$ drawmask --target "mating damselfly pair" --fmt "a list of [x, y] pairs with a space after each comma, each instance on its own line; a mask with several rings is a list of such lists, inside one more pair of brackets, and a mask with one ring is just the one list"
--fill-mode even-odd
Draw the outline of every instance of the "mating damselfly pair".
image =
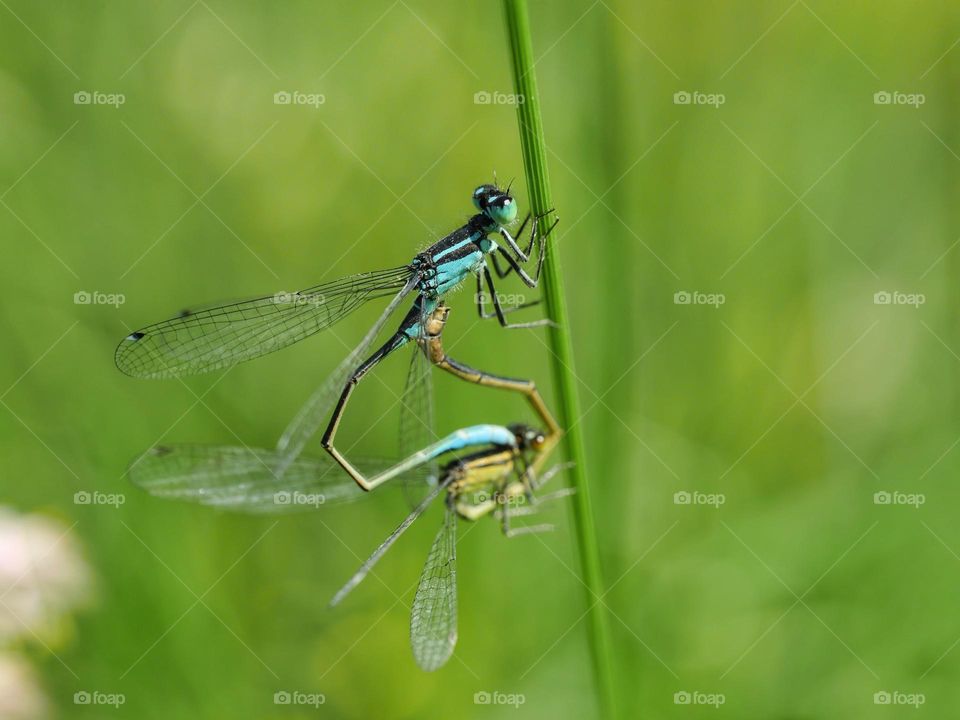
[[[502, 307], [492, 274], [502, 279], [514, 272], [530, 288], [537, 286], [548, 236], [556, 223], [545, 223], [547, 214], [525, 218], [514, 238], [508, 229], [517, 219], [516, 203], [508, 189], [482, 184], [472, 195], [478, 214], [399, 268], [356, 275], [316, 286], [291, 295], [280, 294], [189, 312], [131, 333], [118, 346], [115, 357], [118, 368], [129, 375], [151, 378], [175, 377], [219, 369], [278, 350], [338, 323], [368, 300], [392, 297], [385, 310], [352, 352], [309, 399], [271, 451], [239, 447], [177, 445], [154, 448], [133, 463], [130, 477], [155, 495], [191, 500], [230, 509], [258, 512], [283, 510], [283, 498], [321, 496], [325, 503], [353, 499], [393, 478], [429, 493], [333, 600], [337, 602], [359, 582], [392, 543], [441, 493], [445, 493], [446, 517], [429, 555], [412, 610], [411, 637], [417, 662], [426, 669], [436, 669], [450, 656], [456, 638], [455, 575], [455, 517], [474, 519], [491, 513], [500, 516], [506, 534], [542, 529], [538, 526], [511, 531], [509, 518], [529, 513], [530, 508], [510, 508], [510, 500], [534, 500], [533, 491], [555, 472], [539, 473], [561, 433], [532, 382], [492, 375], [455, 361], [443, 351], [442, 332], [449, 310], [442, 299], [471, 275], [476, 275], [480, 317], [497, 319], [503, 327], [537, 327], [549, 321], [509, 323], [506, 315], [536, 303]], [[401, 461], [388, 465], [349, 461], [333, 442], [354, 387], [382, 360], [407, 343], [416, 348], [401, 401]], [[435, 443], [432, 421], [431, 364], [474, 383], [524, 393], [545, 427], [481, 425], [460, 430]], [[390, 316], [412, 295], [414, 302], [395, 332], [374, 353], [370, 351]], [[302, 451], [327, 418], [321, 443], [329, 458], [302, 457]], [[461, 458], [436, 467], [441, 455], [470, 448], [480, 448]], [[539, 258], [533, 277], [523, 269], [535, 247]], [[333, 460], [357, 483], [353, 486], [340, 477]], [[530, 239], [522, 250], [522, 235], [530, 222]], [[494, 311], [486, 311], [484, 284]]]

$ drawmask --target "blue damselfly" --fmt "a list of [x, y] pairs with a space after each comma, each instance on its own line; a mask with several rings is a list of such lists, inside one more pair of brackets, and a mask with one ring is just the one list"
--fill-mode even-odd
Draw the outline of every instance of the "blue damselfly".
[[[447, 452], [474, 446], [483, 448], [448, 463], [442, 469], [439, 482], [386, 539], [332, 599], [330, 605], [336, 605], [361, 582], [406, 529], [422, 515], [440, 495], [444, 495], [444, 518], [425, 562], [412, 607], [410, 634], [415, 661], [426, 671], [438, 669], [450, 658], [457, 640], [456, 563], [456, 518], [474, 521], [489, 514], [499, 519], [506, 537], [549, 530], [549, 525], [510, 526], [511, 518], [535, 514], [538, 503], [570, 494], [566, 489], [539, 498], [533, 493], [565, 466], [558, 465], [539, 476], [536, 469], [557, 438], [524, 424], [508, 426], [483, 425], [464, 428], [399, 464], [357, 461], [354, 469], [374, 476], [412, 470]], [[281, 479], [275, 474], [276, 451], [240, 447], [184, 444], [155, 447], [133, 464], [129, 472], [132, 482], [158, 497], [195, 502], [228, 510], [252, 513], [276, 513], [316, 508], [368, 497], [354, 482], [343, 477], [332, 457], [298, 456]]]

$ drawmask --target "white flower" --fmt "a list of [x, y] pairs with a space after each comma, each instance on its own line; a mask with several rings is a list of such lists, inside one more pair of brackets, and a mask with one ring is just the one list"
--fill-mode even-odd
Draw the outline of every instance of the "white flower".
[[91, 573], [69, 528], [54, 519], [38, 515], [21, 515], [0, 506], [0, 648], [18, 639], [54, 641], [59, 628], [70, 613], [90, 601], [92, 582]]

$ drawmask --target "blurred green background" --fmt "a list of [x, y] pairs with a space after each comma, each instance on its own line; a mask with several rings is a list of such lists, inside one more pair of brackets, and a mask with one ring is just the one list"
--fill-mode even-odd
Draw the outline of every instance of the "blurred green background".
[[[380, 492], [355, 506], [278, 520], [230, 516], [144, 497], [123, 478], [129, 458], [159, 441], [202, 441], [270, 446], [294, 411], [377, 315], [372, 307], [322, 337], [217, 376], [165, 382], [133, 381], [113, 368], [113, 347], [129, 330], [194, 304], [302, 287], [352, 272], [399, 265], [470, 215], [469, 192], [498, 171], [526, 202], [514, 109], [498, 100], [478, 105], [474, 94], [512, 92], [499, 3], [174, 1], [128, 3], [0, 1], [0, 262], [2, 502], [18, 511], [58, 517], [93, 568], [96, 600], [53, 636], [25, 636], [6, 647], [36, 667], [54, 716], [74, 718], [595, 717], [581, 586], [565, 507], [550, 510], [556, 533], [505, 541], [492, 521], [459, 526], [460, 639], [455, 658], [437, 674], [419, 672], [408, 649], [408, 607], [440, 510], [419, 521], [343, 608], [326, 610], [328, 598], [406, 512], [400, 493]], [[960, 8], [947, 1], [595, 2], [534, 0], [530, 9], [555, 201], [562, 220], [553, 242], [567, 282], [589, 460], [622, 708], [629, 717], [831, 718], [912, 717], [911, 699], [939, 718], [960, 702], [960, 529], [956, 526], [960, 341], [957, 324], [960, 151]], [[507, 331], [477, 320], [469, 288], [455, 296], [447, 338], [455, 356], [491, 371], [534, 377], [553, 398], [542, 331]], [[397, 439], [395, 404], [407, 363], [397, 355], [355, 394], [342, 437], [360, 453], [390, 453]], [[528, 418], [523, 403], [437, 376], [439, 429]], [[320, 709], [274, 705], [274, 692], [323, 693]], [[120, 508], [74, 504], [77, 491], [126, 494]], [[74, 704], [75, 692], [123, 693], [122, 708]], [[280, 91], [323, 94], [323, 105], [276, 105]], [[123, 105], [75, 104], [76, 92], [123, 94]], [[123, 294], [123, 305], [76, 304], [78, 292]], [[476, 704], [482, 692], [523, 695], [521, 706]]]

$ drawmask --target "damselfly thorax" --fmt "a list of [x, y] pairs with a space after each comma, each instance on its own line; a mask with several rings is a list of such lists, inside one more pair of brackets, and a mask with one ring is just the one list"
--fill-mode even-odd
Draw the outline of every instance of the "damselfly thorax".
[[448, 481], [447, 506], [463, 519], [473, 521], [490, 514], [506, 512], [508, 506], [532, 501], [537, 479], [533, 466], [538, 456], [546, 451], [547, 437], [543, 432], [526, 425], [520, 424], [509, 427], [517, 440], [513, 446], [503, 445], [480, 451], [451, 462], [444, 469], [443, 477]]

